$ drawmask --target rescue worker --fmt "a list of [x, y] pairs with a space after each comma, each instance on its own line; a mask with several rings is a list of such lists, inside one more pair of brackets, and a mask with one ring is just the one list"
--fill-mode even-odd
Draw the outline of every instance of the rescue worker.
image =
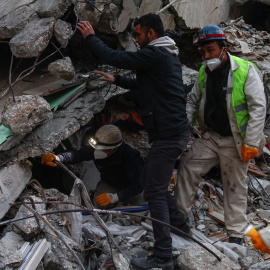
[[[88, 48], [107, 64], [117, 67], [136, 71], [136, 79], [128, 78], [121, 76], [114, 76], [98, 71], [96, 73], [103, 75], [105, 81], [118, 85], [124, 88], [137, 91], [139, 102], [139, 111], [143, 124], [149, 135], [152, 146], [142, 171], [141, 178], [144, 188], [144, 197], [150, 209], [151, 217], [172, 225], [190, 234], [190, 230], [182, 213], [177, 209], [175, 201], [168, 191], [168, 187], [177, 158], [187, 145], [190, 133], [186, 112], [186, 96], [183, 85], [182, 79], [181, 64], [178, 58], [178, 49], [171, 38], [164, 36], [163, 24], [159, 16], [154, 14], [146, 14], [135, 22], [135, 32], [136, 42], [140, 45], [140, 50], [136, 52], [117, 51], [109, 48], [98, 38], [89, 22], [83, 21], [79, 22], [78, 27], [85, 39]], [[172, 240], [170, 234], [170, 228], [159, 223], [153, 222], [153, 229], [155, 241], [153, 255], [147, 258], [138, 258], [130, 260], [135, 269], [147, 269], [158, 268], [168, 270], [174, 269], [172, 257]]]
[[[55, 159], [65, 164], [75, 164], [87, 160], [93, 160], [100, 174], [101, 181], [98, 183], [94, 193], [94, 204], [96, 201], [98, 208], [110, 208], [115, 206], [118, 201], [124, 202], [143, 192], [140, 183], [139, 178], [143, 165], [143, 161], [140, 157], [139, 151], [134, 149], [122, 141], [122, 134], [118, 127], [111, 125], [104, 125], [97, 130], [94, 137], [89, 140], [89, 146], [75, 151], [67, 152], [56, 155], [51, 153], [43, 155], [41, 162], [54, 167], [58, 165], [54, 161]], [[138, 201], [140, 199], [138, 195], [137, 197]]]
[[251, 63], [240, 58], [230, 55], [226, 46], [227, 37], [217, 25], [208, 25], [199, 32], [198, 41], [204, 61], [200, 69], [198, 78], [187, 98], [187, 115], [190, 123], [194, 123], [198, 119], [199, 128], [203, 131], [202, 138], [195, 139], [190, 150], [180, 161], [177, 183], [175, 193], [178, 208], [188, 217], [197, 186], [200, 182], [202, 177], [215, 165], [220, 164], [223, 185], [224, 215], [227, 233], [229, 234], [229, 242], [242, 245], [244, 232], [247, 225], [246, 209], [247, 205], [247, 189], [246, 180], [249, 161], [255, 157], [259, 149], [263, 149], [264, 141], [263, 131], [266, 111], [266, 104], [262, 76], [258, 68]]

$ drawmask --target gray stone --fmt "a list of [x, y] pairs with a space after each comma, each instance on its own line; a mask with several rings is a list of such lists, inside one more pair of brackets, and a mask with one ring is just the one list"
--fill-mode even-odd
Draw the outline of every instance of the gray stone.
[[14, 36], [19, 33], [30, 20], [37, 18], [37, 14], [34, 10], [27, 6], [23, 6], [13, 10], [8, 14], [0, 20], [0, 39], [12, 38]]
[[258, 211], [258, 215], [261, 219], [265, 219], [270, 221], [270, 210], [266, 210], [260, 209], [259, 213]]
[[60, 59], [53, 62], [49, 64], [48, 69], [51, 74], [61, 78], [65, 80], [69, 81], [73, 79], [75, 75], [75, 71], [70, 58], [69, 57], [65, 57], [62, 59]]
[[225, 246], [222, 242], [218, 242], [214, 244], [215, 247], [225, 255], [233, 261], [233, 262], [238, 263], [239, 255], [233, 251], [229, 248]]
[[[97, 3], [95, 3], [95, 7], [92, 6], [85, 1], [86, 2], [78, 1], [77, 1], [75, 10], [77, 11], [77, 16], [79, 16], [79, 20], [84, 21], [89, 21], [94, 28], [96, 28], [100, 18], [104, 10], [104, 3], [100, 3], [102, 2], [100, 1]], [[85, 8], [88, 7], [88, 9]]]
[[253, 265], [249, 268], [247, 269], [250, 270], [269, 270], [270, 268], [270, 261], [264, 261], [266, 262], [261, 262]]
[[31, 164], [28, 160], [23, 162], [18, 162], [11, 164], [5, 166], [4, 168], [0, 169], [0, 218], [1, 220], [10, 208], [10, 203], [14, 202], [18, 197], [21, 193], [30, 179], [32, 174], [31, 168]]
[[232, 243], [222, 242], [223, 245], [232, 250], [240, 256], [241, 256], [245, 257], [247, 254], [247, 248], [245, 246], [239, 245], [235, 243]]
[[46, 18], [53, 17], [56, 19], [62, 17], [67, 10], [68, 8], [68, 1], [64, 0], [45, 0], [47, 1], [42, 0], [38, 0], [33, 4], [31, 5], [31, 9], [32, 8], [38, 13], [41, 18]]
[[32, 3], [36, 1], [37, 0], [19, 0], [21, 1], [15, 0], [1, 0], [0, 11], [0, 18], [2, 18], [14, 10], [18, 8]]
[[12, 254], [13, 254], [23, 246], [25, 242], [22, 237], [14, 232], [9, 232], [5, 234], [5, 235], [0, 241], [0, 269], [5, 269], [6, 264], [5, 263], [6, 259]]
[[206, 243], [203, 244], [206, 246], [210, 249], [221, 258], [221, 261], [218, 261], [216, 257], [215, 257], [199, 245], [195, 244], [190, 247], [182, 254], [177, 258], [178, 265], [181, 270], [206, 270], [204, 269], [211, 270], [221, 269], [226, 270], [240, 270], [241, 267], [233, 262], [227, 257], [210, 244]]
[[46, 18], [44, 19], [35, 19], [30, 22], [26, 25], [22, 31], [21, 31], [10, 40], [9, 44], [12, 52], [16, 57], [21, 58], [27, 58], [36, 57], [40, 55], [45, 49], [49, 43], [52, 36], [53, 30], [54, 25], [56, 20], [53, 18]]
[[11, 96], [5, 105], [2, 114], [2, 118], [1, 120], [3, 125], [11, 130], [14, 134], [25, 134], [31, 132], [37, 125], [41, 125], [46, 123], [50, 121], [53, 117], [50, 107], [46, 100], [41, 97], [37, 96], [30, 95], [26, 95], [22, 96], [15, 96], [15, 104]]
[[117, 34], [118, 30], [119, 32], [120, 25], [118, 19], [120, 12], [120, 8], [119, 6], [112, 3], [105, 5], [105, 6], [102, 14], [97, 25], [97, 29], [101, 32], [105, 34]]
[[[41, 229], [35, 218], [28, 218], [30, 219], [21, 220], [14, 223], [13, 222], [13, 226], [14, 226], [24, 233], [26, 237], [31, 237], [35, 235], [40, 232], [40, 228]], [[41, 204], [42, 200], [42, 199], [39, 198], [34, 196], [31, 196], [34, 202], [40, 202], [36, 204], [35, 205], [36, 209], [39, 213], [45, 211], [45, 204]], [[30, 215], [33, 213], [29, 210], [23, 205], [22, 205], [17, 213], [15, 218], [18, 218]], [[43, 223], [40, 219], [40, 227], [44, 224]], [[24, 200], [29, 203], [31, 201], [29, 200]], [[32, 205], [28, 204], [28, 206], [32, 207]]]
[[116, 249], [112, 249], [112, 256], [114, 264], [117, 270], [124, 270], [129, 269], [129, 264], [125, 258], [122, 253], [121, 253], [117, 250]]
[[244, 269], [248, 269], [252, 264], [253, 263], [253, 259], [250, 257], [240, 257], [239, 259], [239, 263]]
[[55, 24], [54, 29], [54, 34], [57, 40], [61, 45], [61, 46], [65, 48], [67, 46], [69, 39], [72, 35], [73, 31], [72, 30], [71, 24], [66, 22], [59, 19], [58, 19]]
[[189, 92], [192, 88], [194, 84], [198, 77], [199, 72], [189, 68], [185, 66], [182, 66], [182, 71], [183, 81], [186, 93], [187, 92]]

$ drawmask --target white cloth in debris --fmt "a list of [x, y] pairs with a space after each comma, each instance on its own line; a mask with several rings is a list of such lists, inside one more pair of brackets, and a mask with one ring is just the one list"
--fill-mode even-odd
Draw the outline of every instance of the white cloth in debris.
[[[133, 226], [135, 225], [129, 226], [121, 226], [117, 224], [112, 221], [105, 222], [108, 229], [112, 235], [116, 236], [120, 235], [121, 236], [125, 236], [129, 243], [137, 241], [141, 238], [141, 236], [146, 234], [147, 231], [142, 227], [144, 226]], [[90, 232], [95, 234], [99, 236], [101, 238], [106, 237], [106, 235], [102, 229], [97, 225], [95, 220], [90, 217], [88, 217], [86, 222], [83, 223], [83, 226], [87, 228]]]
[[166, 49], [171, 53], [177, 56], [178, 56], [179, 52], [179, 50], [174, 41], [174, 40], [167, 36], [163, 36], [163, 37], [158, 38], [150, 42], [148, 45], [159, 46], [164, 47]]

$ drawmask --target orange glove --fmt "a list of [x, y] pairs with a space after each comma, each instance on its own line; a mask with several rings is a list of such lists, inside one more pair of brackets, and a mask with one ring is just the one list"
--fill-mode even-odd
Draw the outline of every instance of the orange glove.
[[265, 244], [260, 234], [253, 226], [249, 225], [246, 230], [245, 232], [246, 236], [250, 236], [255, 249], [261, 251], [262, 253], [266, 253], [270, 254], [270, 250], [268, 248]]
[[101, 206], [105, 206], [111, 204], [113, 204], [119, 201], [119, 199], [117, 193], [103, 193], [105, 194], [98, 195], [96, 198], [96, 202]]
[[257, 154], [258, 150], [258, 148], [252, 147], [250, 147], [245, 144], [242, 145], [241, 155], [242, 153], [242, 158], [244, 162], [249, 162], [249, 160], [255, 158]]
[[51, 153], [47, 153], [49, 154], [44, 154], [42, 157], [42, 164], [45, 164], [50, 166], [55, 167], [58, 165], [52, 161], [56, 160], [59, 161], [60, 159], [55, 155]]

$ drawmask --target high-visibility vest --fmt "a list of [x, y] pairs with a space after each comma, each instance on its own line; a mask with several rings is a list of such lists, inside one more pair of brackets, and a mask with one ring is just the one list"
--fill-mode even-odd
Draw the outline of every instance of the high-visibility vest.
[[[248, 64], [253, 64], [257, 68], [255, 64], [253, 63], [234, 56], [231, 56], [234, 60], [239, 66], [234, 72], [234, 78], [231, 102], [232, 109], [237, 121], [237, 125], [240, 131], [242, 137], [244, 138], [245, 136], [247, 125], [249, 118], [249, 114], [247, 108], [246, 97], [244, 93], [244, 87], [245, 83], [248, 73]], [[201, 94], [201, 98], [202, 96], [205, 78], [204, 70], [206, 66], [202, 65], [199, 72], [199, 83]], [[198, 109], [195, 113], [195, 117], [199, 116], [198, 115]]]

